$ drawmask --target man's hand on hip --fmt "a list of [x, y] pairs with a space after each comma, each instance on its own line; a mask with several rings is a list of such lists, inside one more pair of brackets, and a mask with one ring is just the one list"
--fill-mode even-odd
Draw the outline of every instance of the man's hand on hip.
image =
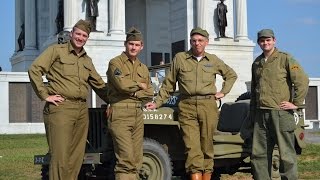
[[282, 101], [280, 104], [280, 108], [283, 110], [293, 110], [298, 109], [298, 107], [292, 103], [287, 101]]
[[52, 103], [57, 106], [59, 106], [57, 102], [60, 102], [58, 103], [65, 101], [65, 99], [60, 95], [52, 95], [48, 96], [45, 100], [45, 101]]
[[218, 92], [214, 95], [216, 100], [219, 100], [225, 96], [223, 93], [219, 92]]

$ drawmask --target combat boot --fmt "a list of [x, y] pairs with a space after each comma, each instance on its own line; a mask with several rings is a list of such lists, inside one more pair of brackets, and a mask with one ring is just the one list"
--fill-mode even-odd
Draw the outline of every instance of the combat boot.
[[202, 180], [211, 180], [211, 173], [204, 173], [202, 177]]
[[202, 173], [193, 173], [195, 174], [191, 174], [191, 180], [202, 180]]

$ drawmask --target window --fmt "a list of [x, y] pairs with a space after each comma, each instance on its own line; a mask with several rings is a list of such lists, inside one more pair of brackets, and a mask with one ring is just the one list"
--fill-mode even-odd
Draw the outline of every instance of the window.
[[309, 89], [306, 97], [305, 104], [306, 102], [306, 107], [305, 111], [306, 117], [305, 119], [310, 120], [317, 120], [318, 118], [318, 98], [317, 94], [318, 94], [317, 86], [309, 86]]

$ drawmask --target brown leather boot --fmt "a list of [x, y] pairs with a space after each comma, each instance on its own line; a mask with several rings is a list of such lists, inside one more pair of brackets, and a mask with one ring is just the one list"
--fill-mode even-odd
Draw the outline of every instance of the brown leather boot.
[[211, 173], [204, 173], [202, 177], [202, 180], [211, 180]]
[[195, 174], [191, 174], [191, 180], [202, 180], [202, 173], [193, 173]]

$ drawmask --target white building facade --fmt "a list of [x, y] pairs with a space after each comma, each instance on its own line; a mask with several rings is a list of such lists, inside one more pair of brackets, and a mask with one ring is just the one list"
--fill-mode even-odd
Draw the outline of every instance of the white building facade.
[[[209, 45], [206, 50], [210, 53], [214, 53], [237, 71], [239, 78], [229, 96], [230, 99], [234, 99], [243, 92], [247, 92], [245, 82], [250, 80], [250, 69], [253, 58], [253, 49], [255, 45], [252, 41], [248, 39], [246, 0], [230, 0], [224, 1], [228, 8], [227, 18], [228, 24], [226, 31], [226, 36], [230, 38], [218, 38], [218, 31], [216, 13], [217, 4], [220, 0], [100, 0], [98, 3], [99, 15], [97, 18], [97, 32], [92, 32], [88, 41], [85, 47], [88, 53], [92, 58], [97, 70], [101, 75], [105, 75], [109, 60], [113, 57], [121, 53], [124, 49], [123, 45], [126, 30], [133, 26], [141, 30], [144, 36], [144, 49], [140, 56], [143, 62], [148, 66], [154, 65], [158, 64], [159, 59], [165, 59], [168, 64], [175, 54], [180, 51], [185, 51], [190, 48], [189, 39], [189, 32], [195, 27], [200, 27], [206, 29], [210, 35]], [[57, 41], [57, 34], [56, 19], [58, 12], [59, 0], [16, 0], [16, 39], [18, 39], [21, 29], [21, 25], [25, 24], [25, 45], [22, 51], [18, 51], [19, 47], [16, 42], [16, 50], [11, 59], [12, 71], [19, 72], [25, 72], [36, 57], [49, 45]], [[86, 19], [86, 10], [87, 0], [61, 0], [63, 2], [64, 24], [63, 30], [70, 31], [75, 23], [80, 19]]]

